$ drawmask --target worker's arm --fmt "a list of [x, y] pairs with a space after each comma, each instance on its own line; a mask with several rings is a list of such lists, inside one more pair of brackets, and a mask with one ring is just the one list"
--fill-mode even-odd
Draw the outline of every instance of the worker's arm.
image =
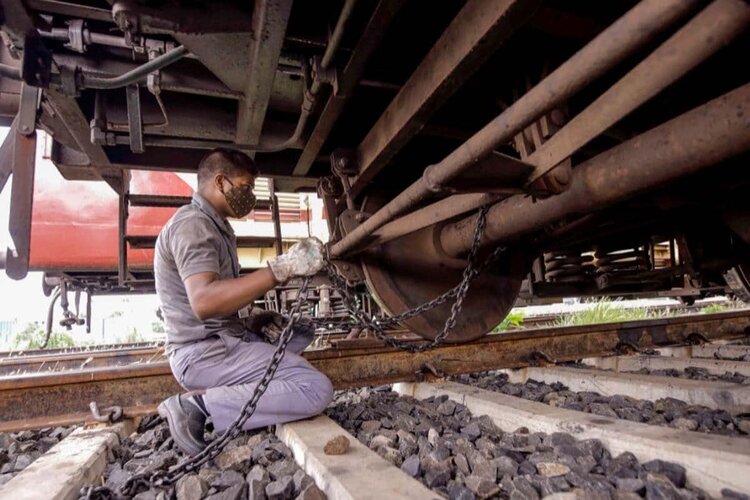
[[235, 313], [253, 301], [261, 297], [268, 291], [274, 287], [277, 283], [270, 268], [265, 268], [238, 278], [221, 280], [215, 272], [204, 272], [191, 275], [184, 281], [186, 290], [191, 307], [197, 318], [202, 321], [207, 319], [230, 315]]
[[293, 277], [313, 275], [324, 266], [323, 244], [315, 238], [308, 238], [295, 244], [284, 254], [268, 262], [269, 267], [238, 278], [221, 280], [216, 272], [200, 272], [187, 276], [184, 281], [189, 301], [197, 318], [203, 320], [233, 314], [263, 295], [279, 283], [283, 283]]

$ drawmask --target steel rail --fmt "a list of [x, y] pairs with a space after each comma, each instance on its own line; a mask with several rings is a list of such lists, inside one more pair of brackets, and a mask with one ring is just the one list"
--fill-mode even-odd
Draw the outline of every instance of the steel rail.
[[[384, 347], [356, 349], [335, 349], [307, 352], [303, 355], [314, 366], [326, 374], [338, 389], [403, 381], [425, 380], [432, 373], [447, 375], [532, 365], [541, 358], [562, 361], [617, 354], [623, 345], [645, 348], [689, 343], [696, 335], [711, 341], [750, 335], [750, 315], [747, 310], [721, 313], [578, 327], [565, 327], [491, 335], [473, 343], [443, 346], [430, 351], [415, 354]], [[182, 390], [173, 377], [167, 362], [114, 368], [98, 368], [46, 374], [0, 377], [0, 432], [55, 425], [78, 423], [85, 419], [89, 403], [94, 400], [101, 406], [123, 406], [126, 416], [151, 412], [162, 399]]]

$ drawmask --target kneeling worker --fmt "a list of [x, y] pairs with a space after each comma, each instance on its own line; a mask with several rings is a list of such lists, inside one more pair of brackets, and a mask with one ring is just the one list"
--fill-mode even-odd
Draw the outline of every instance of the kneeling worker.
[[[203, 436], [206, 419], [210, 416], [217, 431], [223, 431], [229, 426], [252, 395], [272, 356], [283, 319], [279, 314], [250, 308], [252, 303], [277, 285], [293, 277], [313, 275], [324, 266], [323, 244], [314, 237], [298, 242], [286, 253], [269, 262], [268, 268], [240, 277], [235, 235], [226, 217], [244, 218], [255, 205], [254, 184], [259, 172], [252, 159], [239, 151], [223, 148], [212, 151], [203, 158], [198, 169], [198, 189], [189, 205], [181, 207], [163, 228], [157, 240], [154, 263], [156, 286], [167, 328], [167, 351], [172, 372], [180, 384], [191, 392], [170, 397], [159, 405], [159, 414], [167, 420], [175, 444], [188, 455], [196, 455], [206, 446]], [[312, 340], [315, 329], [309, 327], [296, 331], [274, 378], [261, 398], [253, 415], [244, 425], [245, 430], [313, 416], [323, 411], [332, 399], [332, 386], [329, 380], [299, 355]]]

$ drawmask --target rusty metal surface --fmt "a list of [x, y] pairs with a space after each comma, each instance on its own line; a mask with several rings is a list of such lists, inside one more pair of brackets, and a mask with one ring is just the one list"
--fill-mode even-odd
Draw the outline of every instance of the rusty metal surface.
[[[435, 245], [432, 228], [427, 228], [393, 240], [362, 255], [362, 265], [368, 289], [380, 305], [392, 315], [398, 315], [428, 302], [460, 283], [466, 266], [466, 260], [447, 258]], [[516, 251], [509, 251], [501, 256], [500, 262], [483, 271], [471, 284], [455, 326], [447, 338], [447, 342], [464, 342], [481, 337], [502, 321], [513, 306], [520, 290], [522, 280], [527, 271], [523, 256]], [[428, 339], [435, 338], [452, 312], [453, 299], [446, 303], [405, 321], [405, 325], [414, 332]]]
[[443, 33], [357, 148], [357, 158], [360, 169], [359, 175], [352, 184], [352, 196], [356, 197], [410, 139], [419, 132], [436, 110], [491, 56], [493, 52], [530, 18], [541, 2], [518, 0], [471, 0], [463, 7]]
[[23, 134], [15, 127], [11, 130], [10, 137], [13, 142], [12, 151], [12, 178], [10, 204], [9, 233], [12, 238], [14, 249], [7, 249], [5, 267], [6, 273], [10, 278], [18, 280], [26, 278], [29, 268], [31, 244], [31, 224], [33, 200], [37, 135], [35, 131], [28, 135]]
[[404, 0], [380, 0], [354, 49], [353, 53], [340, 75], [338, 83], [338, 92], [333, 92], [326, 103], [316, 124], [305, 145], [304, 149], [295, 166], [293, 174], [302, 176], [307, 174], [329, 136], [334, 126], [344, 110], [348, 101], [364, 73], [368, 61], [382, 41], [389, 26], [404, 3]]
[[741, 34], [750, 22], [750, 5], [742, 0], [716, 0], [701, 12], [567, 124], [524, 161], [535, 165], [534, 173], [529, 177], [529, 182], [536, 180], [587, 143], [654, 96], [686, 74]]
[[[414, 354], [382, 347], [312, 351], [303, 354], [310, 363], [329, 377], [338, 389], [403, 381], [424, 380], [426, 370], [449, 375], [501, 368], [528, 366], [533, 359], [546, 358], [558, 361], [615, 354], [619, 346], [631, 344], [643, 348], [687, 343], [689, 337], [700, 334], [711, 340], [740, 337], [750, 335], [750, 316], [747, 311], [732, 312], [613, 324], [558, 328], [491, 335], [472, 343], [444, 346], [424, 353]], [[83, 421], [88, 413], [88, 404], [94, 400], [101, 406], [122, 406], [126, 416], [153, 412], [156, 404], [166, 397], [182, 390], [173, 378], [167, 362], [132, 367], [79, 370], [58, 374], [0, 377], [0, 432]]]
[[[515, 196], [493, 205], [488, 213], [485, 243], [495, 242], [527, 233], [566, 216], [591, 212], [658, 185], [718, 163], [750, 148], [750, 84], [746, 84], [730, 92], [611, 149], [579, 165], [575, 170], [568, 191], [544, 200], [533, 200], [527, 197]], [[439, 236], [442, 249], [449, 255], [460, 255], [470, 248], [476, 216], [471, 216], [443, 228]]]
[[254, 36], [248, 51], [249, 65], [247, 73], [243, 75], [244, 85], [243, 91], [244, 97], [238, 104], [237, 130], [235, 139], [236, 143], [258, 144], [276, 75], [274, 70], [278, 65], [280, 55], [292, 6], [292, 0], [261, 0], [254, 3], [252, 25]]
[[587, 45], [458, 148], [431, 169], [432, 183], [421, 177], [375, 213], [364, 223], [330, 248], [331, 255], [335, 257], [344, 256], [369, 236], [372, 232], [426, 199], [431, 193], [429, 185], [441, 185], [468, 169], [480, 158], [487, 156], [497, 145], [508, 141], [544, 113], [559, 106], [585, 86], [614, 67], [692, 10], [699, 2], [691, 0], [644, 0], [611, 25]]
[[121, 349], [98, 352], [65, 353], [57, 354], [43, 354], [32, 356], [21, 356], [6, 358], [0, 358], [0, 375], [28, 374], [61, 371], [75, 369], [122, 366], [149, 363], [165, 360], [164, 347], [148, 347], [137, 349]]

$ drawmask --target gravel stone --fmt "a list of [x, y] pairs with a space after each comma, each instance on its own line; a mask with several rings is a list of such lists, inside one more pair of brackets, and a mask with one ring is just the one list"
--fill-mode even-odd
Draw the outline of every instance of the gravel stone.
[[294, 460], [290, 459], [283, 459], [272, 464], [266, 469], [270, 475], [271, 479], [276, 480], [282, 477], [287, 476], [293, 476], [300, 468]]
[[454, 464], [455, 464], [457, 469], [464, 475], [469, 475], [471, 471], [468, 462], [466, 458], [463, 454], [459, 453], [453, 457]]
[[644, 492], [645, 488], [645, 484], [643, 480], [636, 478], [616, 478], [615, 483], [616, 488], [621, 491], [635, 493], [640, 494]]
[[364, 432], [372, 434], [379, 430], [381, 427], [381, 422], [378, 420], [369, 420], [362, 423], [360, 429]]
[[487, 478], [475, 475], [471, 475], [466, 478], [465, 484], [468, 489], [481, 498], [487, 498], [497, 494], [500, 490], [494, 479], [488, 480]]
[[222, 451], [214, 460], [218, 467], [223, 470], [240, 470], [246, 467], [249, 463], [251, 459], [255, 459], [254, 454], [254, 450], [252, 447], [245, 445]]
[[456, 409], [457, 404], [452, 400], [446, 400], [437, 407], [437, 411], [442, 415], [447, 416], [452, 416]]
[[550, 477], [563, 476], [569, 473], [571, 469], [567, 465], [559, 463], [551, 462], [540, 462], [535, 465], [539, 474], [545, 477]]
[[268, 500], [283, 500], [291, 496], [294, 490], [294, 485], [292, 477], [287, 476], [272, 482], [267, 485], [265, 490]]
[[667, 462], [660, 460], [653, 460], [643, 464], [643, 468], [647, 471], [664, 475], [675, 485], [679, 488], [684, 487], [686, 482], [686, 471], [684, 467], [678, 464]]
[[311, 477], [306, 474], [302, 469], [298, 469], [293, 475], [294, 489], [295, 492], [301, 492], [311, 484], [315, 483], [314, 482]]
[[247, 484], [243, 482], [234, 485], [222, 491], [216, 493], [209, 496], [208, 499], [213, 500], [241, 500], [247, 496]]
[[31, 464], [34, 460], [30, 454], [22, 454], [17, 456], [14, 466], [14, 472], [18, 472], [23, 470]]
[[402, 457], [398, 450], [387, 446], [382, 447], [378, 448], [377, 453], [383, 458], [395, 466], [400, 467], [402, 463]]
[[449, 500], [474, 500], [475, 496], [469, 489], [453, 481], [448, 487], [448, 494]]
[[400, 466], [401, 470], [405, 472], [412, 477], [416, 477], [419, 476], [421, 469], [419, 457], [416, 455], [412, 455], [405, 459]]
[[428, 487], [433, 488], [440, 486], [445, 486], [451, 477], [451, 469], [450, 460], [436, 461], [430, 457], [426, 457], [421, 463], [421, 467], [424, 471], [424, 477], [425, 483]]
[[349, 451], [350, 444], [349, 440], [345, 435], [340, 435], [335, 437], [328, 441], [324, 447], [324, 453], [328, 455], [342, 455]]
[[646, 486], [646, 498], [655, 500], [659, 499], [672, 500], [680, 500], [682, 497], [679, 491], [669, 479], [669, 478], [661, 474], [649, 472], [646, 476], [645, 480]]
[[[422, 401], [381, 390], [361, 389], [342, 393], [326, 413], [369, 447], [375, 442], [381, 455], [398, 453], [402, 460], [400, 468], [442, 497], [468, 499], [489, 495], [493, 498], [533, 499], [545, 496], [568, 494], [569, 498], [618, 499], [627, 500], [646, 493], [646, 474], [657, 474], [670, 480], [662, 470], [672, 470], [653, 463], [654, 472], [645, 469], [630, 452], [613, 457], [598, 440], [577, 441], [574, 436], [566, 433], [532, 433], [523, 427], [510, 432], [500, 429], [486, 417], [476, 418], [462, 405], [448, 405], [445, 397], [427, 399]], [[583, 395], [587, 404], [601, 405], [611, 411], [636, 410], [661, 415], [654, 410], [655, 404], [624, 397], [609, 398], [590, 392]], [[521, 384], [516, 387], [530, 398], [550, 400], [549, 394], [555, 393], [559, 398], [578, 398], [578, 394], [557, 383], [530, 389]], [[363, 423], [372, 420], [382, 421], [387, 418], [393, 423], [392, 430], [382, 426], [374, 437], [362, 430]], [[704, 499], [699, 490], [671, 485], [685, 499]], [[360, 417], [353, 420], [349, 418], [353, 404], [362, 407]], [[347, 394], [355, 393], [358, 398], [355, 403], [346, 401]], [[697, 415], [701, 408], [690, 408], [686, 405], [684, 409]], [[386, 447], [387, 439], [392, 439], [398, 446]], [[676, 403], [666, 400], [661, 406], [668, 408]], [[718, 414], [712, 413], [712, 420], [716, 420]]]
[[211, 486], [214, 486], [220, 488], [226, 488], [237, 484], [242, 483], [246, 480], [243, 475], [237, 471], [233, 470], [225, 470], [217, 477], [211, 482]]
[[199, 500], [205, 497], [208, 490], [208, 484], [196, 474], [190, 474], [181, 478], [176, 484], [176, 492], [177, 500]]
[[481, 431], [478, 422], [473, 422], [468, 425], [460, 429], [463, 434], [465, 434], [472, 442], [476, 439], [481, 436]]
[[296, 500], [326, 500], [326, 495], [313, 483], [309, 483], [304, 489], [296, 498]]

